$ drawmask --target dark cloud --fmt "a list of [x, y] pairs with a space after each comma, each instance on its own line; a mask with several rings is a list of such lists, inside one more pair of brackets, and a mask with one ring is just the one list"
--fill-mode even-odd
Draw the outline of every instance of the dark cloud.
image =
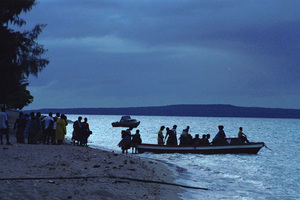
[[35, 98], [35, 102], [27, 108], [56, 107], [108, 107], [160, 105], [190, 103], [220, 103], [247, 106], [281, 107], [286, 108], [300, 108], [298, 100], [300, 96], [299, 61], [299, 49], [300, 15], [297, 10], [300, 2], [294, 1], [178, 1], [173, 0], [163, 1], [89, 1], [78, 0], [69, 1], [62, 0], [58, 1], [42, 1], [26, 16], [28, 28], [39, 22], [48, 24], [40, 38], [40, 42], [49, 50], [46, 55], [51, 61], [50, 65], [40, 74], [38, 79], [30, 78], [30, 89]]

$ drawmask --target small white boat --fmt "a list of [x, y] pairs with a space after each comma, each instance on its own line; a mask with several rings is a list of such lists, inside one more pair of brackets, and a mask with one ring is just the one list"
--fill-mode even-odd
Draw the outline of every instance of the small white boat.
[[136, 128], [140, 123], [140, 121], [138, 121], [135, 119], [131, 119], [131, 117], [129, 116], [122, 116], [121, 120], [116, 122], [113, 122], [112, 125], [114, 127], [123, 127]]

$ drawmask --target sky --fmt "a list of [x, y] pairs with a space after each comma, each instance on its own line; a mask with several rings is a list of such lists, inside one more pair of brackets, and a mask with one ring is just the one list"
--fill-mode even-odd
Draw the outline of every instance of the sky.
[[43, 57], [49, 59], [50, 63], [37, 77], [30, 76], [28, 89], [34, 97], [34, 102], [23, 109], [58, 108], [134, 107], [149, 106], [160, 106], [178, 104], [229, 104], [237, 106], [300, 109], [300, 0], [251, 0], [247, 1], [231, 0], [77, 0], [40, 0], [32, 10], [22, 16], [27, 22], [25, 29], [30, 30], [37, 24], [47, 24], [37, 41], [49, 50]]

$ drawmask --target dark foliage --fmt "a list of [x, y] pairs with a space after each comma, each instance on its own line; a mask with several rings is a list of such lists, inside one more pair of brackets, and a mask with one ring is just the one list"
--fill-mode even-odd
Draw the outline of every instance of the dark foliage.
[[13, 24], [21, 27], [27, 23], [18, 16], [23, 12], [28, 12], [36, 4], [34, 0], [2, 0], [0, 3], [0, 95], [0, 104], [4, 104], [10, 108], [17, 108], [21, 109], [25, 106], [30, 104], [33, 100], [33, 97], [27, 89], [28, 83], [27, 78], [31, 75], [37, 76], [46, 66], [49, 62], [48, 60], [41, 57], [46, 51], [43, 46], [37, 43], [36, 41], [38, 37], [45, 25], [41, 24], [36, 25], [33, 30], [21, 32], [9, 28], [9, 25]]

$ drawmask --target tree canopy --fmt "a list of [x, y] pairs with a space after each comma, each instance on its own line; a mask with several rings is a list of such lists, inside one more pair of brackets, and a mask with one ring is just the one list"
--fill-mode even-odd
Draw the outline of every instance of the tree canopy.
[[31, 10], [36, 4], [36, 0], [1, 0], [0, 3], [0, 104], [4, 104], [9, 108], [15, 108], [22, 109], [23, 107], [32, 103], [33, 97], [26, 88], [29, 85], [28, 80], [29, 75], [37, 76], [46, 66], [49, 62], [49, 60], [41, 57], [46, 51], [43, 46], [37, 43], [37, 39], [42, 30], [46, 25], [42, 24], [38, 24], [30, 31], [22, 31], [24, 32], [17, 31], [9, 27], [9, 25], [13, 25], [21, 27], [26, 24], [25, 20], [20, 18], [20, 14], [23, 12], [25, 13]]

